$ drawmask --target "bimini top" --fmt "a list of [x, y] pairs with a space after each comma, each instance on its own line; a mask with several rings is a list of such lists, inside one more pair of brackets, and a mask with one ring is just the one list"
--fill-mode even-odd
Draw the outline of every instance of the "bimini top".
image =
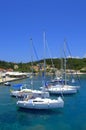
[[21, 89], [23, 85], [21, 84], [16, 84], [11, 87], [14, 89]]

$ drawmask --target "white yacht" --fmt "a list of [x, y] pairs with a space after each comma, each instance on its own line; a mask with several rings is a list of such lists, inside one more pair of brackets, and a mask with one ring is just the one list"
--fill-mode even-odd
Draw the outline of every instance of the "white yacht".
[[61, 97], [60, 98], [59, 96], [57, 100], [53, 99], [45, 98], [38, 97], [34, 98], [29, 98], [28, 96], [28, 98], [22, 101], [17, 101], [17, 106], [21, 108], [34, 109], [49, 109], [62, 108], [64, 107], [64, 102]]
[[21, 84], [17, 84], [12, 87], [14, 88], [18, 88], [15, 90], [16, 89], [11, 89], [10, 91], [10, 95], [16, 97], [23, 97], [29, 94], [33, 94], [34, 97], [49, 97], [49, 92], [48, 92], [37, 90], [30, 89], [26, 88], [26, 86]]

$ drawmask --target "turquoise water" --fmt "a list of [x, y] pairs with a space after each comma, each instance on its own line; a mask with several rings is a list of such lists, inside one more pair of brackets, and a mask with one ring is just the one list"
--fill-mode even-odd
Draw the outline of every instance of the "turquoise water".
[[[84, 75], [82, 76], [81, 77], [81, 87], [78, 93], [70, 96], [64, 96], [64, 101], [65, 103], [64, 108], [60, 109], [50, 110], [40, 110], [42, 111], [36, 110], [27, 110], [19, 109], [16, 105], [16, 103], [17, 99], [11, 97], [10, 94], [10, 88], [12, 87], [8, 87], [1, 85], [0, 86], [0, 130], [39, 130], [37, 129], [42, 130], [86, 130], [86, 76]], [[34, 89], [39, 88], [40, 85], [41, 87], [41, 77], [35, 77], [34, 80]], [[28, 79], [23, 79], [23, 80], [12, 82], [12, 84], [19, 83], [23, 83], [30, 84], [30, 80]], [[53, 98], [57, 98], [57, 96], [53, 96], [55, 97], [50, 97]], [[27, 86], [30, 87], [30, 86], [31, 85]]]

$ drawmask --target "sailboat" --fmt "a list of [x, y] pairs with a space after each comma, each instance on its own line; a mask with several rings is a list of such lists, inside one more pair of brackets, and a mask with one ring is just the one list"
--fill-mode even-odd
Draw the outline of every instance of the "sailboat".
[[22, 108], [33, 109], [50, 109], [59, 108], [63, 108], [64, 104], [64, 102], [61, 97], [57, 97], [59, 98], [57, 100], [48, 98], [35, 97], [37, 98], [31, 98], [33, 99], [29, 98], [25, 99], [27, 100], [21, 101], [17, 101], [17, 106]]
[[[39, 97], [34, 98], [32, 94], [31, 96], [29, 96], [25, 99], [22, 101], [21, 100], [17, 101], [17, 106], [22, 108], [33, 109], [52, 109], [59, 108], [63, 108], [64, 104], [64, 102], [62, 98], [60, 97], [59, 97], [56, 99], [45, 98]], [[44, 58], [44, 76], [45, 74], [45, 56]], [[44, 41], [44, 49], [45, 47], [45, 39]], [[45, 38], [45, 32], [44, 34], [44, 40]]]
[[[27, 95], [31, 95], [32, 93], [33, 97], [42, 97], [45, 98], [45, 97], [48, 98], [49, 97], [49, 92], [46, 92], [46, 91], [35, 90], [35, 89], [33, 89], [33, 56], [31, 55], [31, 66], [32, 66], [32, 75], [31, 75], [31, 87], [32, 89], [30, 89], [26, 87], [26, 84], [16, 84], [12, 86], [12, 89], [10, 91], [10, 95], [14, 97], [21, 97], [22, 98], [22, 97], [26, 97]], [[33, 45], [32, 39], [30, 39], [30, 42], [31, 42], [31, 50], [32, 50], [32, 45]], [[32, 54], [32, 53], [31, 53]]]
[[[50, 84], [46, 86], [45, 90], [50, 93], [53, 94], [73, 94], [77, 93], [77, 90], [81, 87], [79, 86], [68, 85], [67, 83], [66, 72], [66, 56], [64, 59], [64, 78], [62, 78], [62, 82], [59, 83], [58, 81], [58, 84], [52, 85], [54, 84]], [[64, 52], [65, 54], [65, 50], [64, 48]], [[63, 74], [62, 73], [62, 75], [63, 75]]]
[[17, 97], [21, 98], [26, 97], [28, 95], [34, 94], [32, 95], [35, 97], [49, 97], [49, 92], [45, 92], [38, 90], [31, 89], [27, 88], [25, 84], [16, 84], [12, 86], [12, 89], [10, 89], [10, 95], [13, 97], [15, 97], [19, 98]]

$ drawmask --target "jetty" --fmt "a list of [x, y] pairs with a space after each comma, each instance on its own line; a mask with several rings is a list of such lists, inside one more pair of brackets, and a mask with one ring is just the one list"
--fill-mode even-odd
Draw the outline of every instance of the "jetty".
[[13, 72], [0, 72], [0, 84], [7, 82], [9, 82], [22, 79], [27, 78], [29, 78], [31, 74], [32, 73], [27, 73]]

